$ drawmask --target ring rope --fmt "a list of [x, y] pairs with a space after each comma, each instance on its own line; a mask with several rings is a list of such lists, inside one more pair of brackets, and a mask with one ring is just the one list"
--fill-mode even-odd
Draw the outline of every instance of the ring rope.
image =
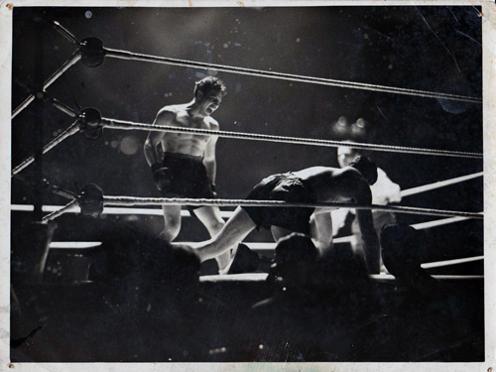
[[79, 200], [75, 199], [65, 205], [61, 208], [47, 215], [43, 216], [42, 220], [41, 221], [42, 223], [46, 223], [50, 221], [52, 221], [66, 213], [70, 211], [78, 206], [78, 201]]
[[[119, 215], [127, 215], [131, 214], [135, 215], [158, 216], [163, 217], [163, 210], [156, 208], [143, 208], [121, 207], [105, 207], [102, 214]], [[438, 219], [412, 224], [411, 226], [418, 230], [422, 230], [445, 225], [469, 220], [471, 218], [463, 217], [447, 217], [449, 218]], [[26, 204], [11, 204], [11, 211], [28, 212], [34, 211], [34, 206]], [[47, 212], [52, 212], [56, 211], [62, 207], [61, 205], [46, 205], [42, 207], [42, 211]], [[351, 236], [335, 238], [334, 242], [343, 242], [348, 241], [353, 237]], [[221, 217], [227, 219], [232, 216], [232, 212], [228, 211], [221, 211]], [[67, 213], [80, 213], [80, 207], [75, 208], [65, 212]], [[181, 214], [182, 217], [189, 217], [191, 216], [188, 211], [182, 209]]]
[[483, 172], [478, 172], [445, 180], [444, 180], [418, 186], [403, 190], [400, 193], [402, 197], [414, 195], [444, 187], [459, 183], [473, 179], [483, 176]]
[[[422, 222], [410, 225], [413, 227], [418, 230], [422, 230], [440, 226], [442, 226], [453, 223], [469, 220], [469, 218], [465, 217], [449, 217], [447, 218], [434, 220]], [[480, 212], [481, 214], [484, 212]]]
[[50, 98], [49, 100], [53, 107], [54, 107], [65, 114], [73, 118], [77, 118], [79, 115], [76, 111], [66, 104], [59, 100], [55, 98]]
[[228, 65], [208, 63], [197, 61], [159, 56], [134, 52], [123, 50], [104, 48], [106, 56], [111, 58], [169, 65], [214, 70], [242, 75], [254, 76], [282, 80], [346, 88], [414, 96], [447, 100], [453, 100], [474, 103], [482, 103], [481, 98], [477, 97], [446, 93], [381, 85], [326, 78], [322, 78], [264, 70]]
[[479, 219], [483, 219], [483, 213], [459, 211], [435, 209], [405, 206], [389, 206], [369, 204], [333, 203], [328, 202], [316, 203], [291, 203], [279, 200], [260, 200], [238, 199], [211, 199], [201, 198], [197, 199], [191, 198], [168, 198], [146, 197], [118, 196], [104, 196], [104, 206], [144, 206], [167, 205], [187, 205], [192, 206], [201, 205], [224, 206], [281, 207], [321, 208], [325, 207], [340, 208], [350, 208], [364, 210], [376, 210], [394, 212], [398, 213], [437, 216], [455, 216]]
[[63, 26], [57, 21], [52, 21], [50, 22], [54, 29], [67, 40], [71, 42], [72, 44], [79, 45], [80, 42], [79, 39], [66, 28]]
[[[102, 245], [102, 242], [96, 241], [52, 241], [49, 245], [49, 249], [89, 249], [98, 247]], [[466, 257], [455, 259], [446, 260], [422, 263], [420, 266], [424, 269], [430, 269], [470, 263], [484, 260], [484, 256], [473, 256], [471, 257]], [[277, 243], [273, 242], [243, 242], [243, 244], [248, 246], [252, 250], [259, 251], [274, 252]], [[176, 242], [179, 243], [194, 247], [199, 242]], [[338, 238], [333, 240], [333, 242], [337, 243]]]
[[[238, 283], [243, 282], [266, 282], [268, 275], [267, 273], [244, 273], [242, 274], [231, 274], [227, 275], [223, 274], [211, 275], [201, 275], [199, 278], [200, 283], [234, 282]], [[483, 280], [485, 275], [437, 275], [435, 274], [431, 277], [437, 280], [445, 280], [450, 281], [454, 280], [458, 281], [473, 280]], [[389, 274], [369, 274], [369, 279], [380, 282], [390, 282], [398, 280], [393, 275]]]
[[467, 257], [456, 259], [447, 260], [431, 262], [423, 263], [420, 265], [423, 269], [427, 269], [443, 267], [461, 264], [467, 263], [484, 260], [484, 256], [475, 256], [471, 257]]
[[[255, 133], [224, 131], [222, 130], [218, 131], [206, 129], [167, 126], [106, 118], [102, 118], [101, 122], [104, 128], [128, 130], [155, 131], [177, 133], [192, 133], [199, 134], [214, 135], [219, 137], [280, 143], [307, 145], [326, 147], [338, 147], [343, 146], [343, 141], [319, 139], [271, 135]], [[401, 146], [362, 143], [358, 142], [352, 143], [346, 143], [346, 146], [357, 149], [388, 152], [403, 153], [422, 155], [444, 156], [483, 159], [483, 153], [424, 148]]]
[[[229, 65], [207, 63], [203, 62], [183, 59], [171, 58], [116, 49], [108, 48], [103, 48], [104, 55], [112, 58], [186, 67], [206, 69], [213, 69], [235, 74], [270, 78], [274, 79], [339, 87], [344, 88], [364, 90], [414, 96], [447, 100], [453, 100], [474, 103], [481, 103], [482, 99], [478, 97], [430, 91], [373, 84], [334, 79], [314, 77], [310, 76], [277, 72]], [[48, 78], [43, 85], [42, 91], [46, 89], [61, 76], [71, 67], [79, 61], [82, 57], [80, 47], [73, 54], [71, 58], [67, 61]], [[62, 36], [74, 44], [80, 44], [79, 39], [57, 21], [52, 21], [51, 24]], [[32, 93], [13, 111], [11, 119], [13, 119], [26, 108], [36, 98]]]
[[[98, 247], [102, 245], [102, 242], [98, 241], [52, 241], [49, 245], [49, 249], [89, 249]], [[424, 269], [428, 269], [444, 267], [480, 261], [484, 261], [484, 256], [473, 256], [469, 257], [422, 263], [420, 266]], [[249, 242], [243, 241], [243, 244], [247, 246], [252, 250], [262, 252], [274, 252], [277, 244], [276, 242]], [[188, 245], [194, 248], [202, 242], [175, 242], [175, 243]], [[333, 243], [338, 243], [339, 238], [333, 239]], [[345, 241], [339, 241], [340, 243]]]
[[[79, 123], [76, 119], [71, 125], [58, 135], [52, 139], [49, 143], [44, 146], [42, 150], [42, 154], [46, 154], [55, 147], [66, 139], [80, 131]], [[23, 161], [15, 167], [12, 171], [12, 176], [19, 174], [23, 170], [36, 161], [34, 156], [30, 156]]]
[[[206, 129], [165, 126], [106, 118], [102, 118], [100, 123], [103, 127], [111, 129], [127, 130], [158, 131], [166, 131], [176, 133], [192, 133], [212, 135], [216, 135], [220, 137], [229, 138], [263, 141], [277, 143], [284, 143], [310, 145], [325, 147], [338, 147], [343, 145], [342, 141], [283, 136], [269, 135], [254, 133], [223, 131], [215, 131]], [[408, 147], [404, 146], [383, 145], [352, 142], [346, 142], [346, 146], [358, 149], [366, 149], [374, 151], [394, 152], [427, 155], [460, 157], [467, 158], [482, 158], [482, 153]], [[56, 108], [72, 118], [78, 117], [78, 113], [68, 105], [55, 98], [49, 98], [50, 103]], [[70, 134], [63, 132], [44, 147], [42, 154], [44, 154], [76, 132]], [[34, 162], [34, 157], [31, 156], [15, 167], [12, 176], [14, 176]], [[422, 188], [426, 186], [428, 190], [445, 186], [441, 184], [430, 187], [429, 189], [429, 185], [418, 186]], [[410, 195], [418, 192], [412, 192], [407, 194], [408, 190], [403, 190], [402, 196]], [[449, 184], [458, 182], [458, 179], [454, 178]], [[470, 175], [462, 177], [470, 177], [468, 179], [473, 176]], [[477, 177], [474, 173], [473, 178]]]
[[[72, 55], [62, 66], [53, 73], [49, 77], [43, 84], [42, 89], [44, 91], [49, 87], [58, 79], [68, 70], [73, 66], [81, 59], [82, 56], [78, 48]], [[35, 98], [35, 94], [30, 94], [24, 101], [15, 108], [12, 114], [11, 119], [13, 119], [25, 109], [33, 102]]]

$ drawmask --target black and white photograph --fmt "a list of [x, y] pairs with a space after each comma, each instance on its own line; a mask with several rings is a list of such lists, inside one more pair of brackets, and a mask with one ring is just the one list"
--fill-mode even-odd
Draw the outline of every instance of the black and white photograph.
[[7, 353], [11, 369], [28, 363], [129, 362], [187, 363], [191, 371], [202, 363], [251, 363], [254, 371], [264, 362], [297, 363], [302, 371], [316, 363], [354, 362], [479, 362], [471, 367], [484, 372], [488, 367], [488, 302], [487, 258], [492, 247], [485, 243], [487, 145], [485, 80], [489, 66], [482, 61], [489, 46], [482, 30], [496, 27], [484, 9], [496, 5], [492, 1], [463, 3], [343, 4], [260, 6], [254, 3], [226, 6], [166, 6], [105, 5], [37, 6], [1, 2], [11, 18], [11, 80], [3, 89], [10, 92], [8, 170], [2, 180], [8, 211], [5, 224], [10, 236], [3, 241], [8, 298]]

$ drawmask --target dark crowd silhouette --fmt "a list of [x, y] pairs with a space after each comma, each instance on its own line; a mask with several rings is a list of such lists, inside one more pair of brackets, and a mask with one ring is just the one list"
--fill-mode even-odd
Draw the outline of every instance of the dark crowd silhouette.
[[[46, 280], [48, 245], [54, 230], [54, 225], [30, 224], [12, 238], [11, 357], [13, 361], [161, 361], [165, 362], [226, 361], [425, 361], [477, 360], [483, 357], [483, 321], [480, 317], [479, 288], [477, 284], [447, 284], [436, 280], [420, 267], [414, 246], [426, 241], [420, 232], [407, 225], [391, 225], [384, 228], [381, 237], [384, 265], [398, 280], [382, 282], [370, 278], [364, 259], [355, 254], [350, 246], [339, 246], [322, 256], [307, 236], [295, 233], [278, 240], [266, 281], [223, 280], [206, 282], [200, 281], [200, 261], [193, 250], [171, 245], [136, 229], [132, 225], [107, 223], [101, 230], [102, 245], [90, 251], [87, 280], [55, 283]], [[237, 272], [256, 267], [257, 256], [244, 245], [237, 259]]]

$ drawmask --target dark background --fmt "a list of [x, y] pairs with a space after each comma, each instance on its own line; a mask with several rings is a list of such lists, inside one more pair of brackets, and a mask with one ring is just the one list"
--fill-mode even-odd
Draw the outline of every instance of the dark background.
[[[46, 77], [68, 58], [74, 47], [51, 28], [37, 29], [32, 18], [38, 14], [56, 19], [80, 38], [93, 36], [101, 39], [106, 47], [166, 56], [314, 76], [477, 96], [481, 97], [481, 18], [477, 7], [403, 7], [222, 8], [14, 8], [13, 107], [26, 96], [25, 86], [34, 86], [36, 68]], [[215, 116], [223, 130], [318, 138], [345, 139], [332, 131], [333, 125], [342, 114], [352, 123], [361, 116], [368, 122], [367, 135], [353, 139], [364, 142], [468, 151], [482, 151], [482, 105], [337, 88], [220, 73], [228, 88], [228, 94]], [[49, 93], [74, 107], [96, 107], [103, 116], [150, 123], [161, 106], [190, 101], [195, 81], [207, 74], [202, 70], [107, 59], [101, 67], [91, 69], [79, 63], [48, 89]], [[99, 184], [108, 195], [158, 196], [141, 149], [147, 133], [105, 130], [102, 139], [91, 141], [79, 135], [67, 140], [43, 158], [43, 173], [53, 183], [73, 190], [90, 182]], [[337, 166], [335, 149], [295, 145], [220, 139], [217, 150], [218, 173], [217, 184], [220, 198], [243, 198], [255, 183], [268, 174], [316, 165]], [[481, 160], [370, 152], [374, 160], [396, 182], [406, 188], [482, 170]], [[482, 183], [479, 179], [403, 199], [403, 205], [476, 211], [483, 210]], [[450, 236], [449, 243], [464, 252], [469, 248], [479, 253], [482, 249], [482, 222], [467, 221], [434, 229], [442, 244]], [[32, 152], [36, 141], [32, 134], [39, 121], [31, 107], [13, 121], [12, 155], [13, 166]], [[70, 124], [70, 118], [48, 106], [44, 115], [43, 143]], [[56, 237], [60, 240], [90, 239], [92, 228], [60, 224]], [[208, 236], [195, 220], [184, 227], [180, 240], [201, 240]], [[12, 203], [31, 203], [32, 197], [24, 183], [13, 180]], [[105, 217], [135, 219], [137, 224], [156, 233], [162, 228], [162, 219], [154, 217]], [[402, 216], [404, 222], [410, 223], [430, 220], [421, 216]], [[61, 204], [64, 200], [45, 194], [43, 202]], [[28, 179], [33, 177], [32, 167], [22, 172]], [[37, 58], [35, 45], [42, 47], [42, 58]], [[75, 223], [72, 215], [60, 220]]]

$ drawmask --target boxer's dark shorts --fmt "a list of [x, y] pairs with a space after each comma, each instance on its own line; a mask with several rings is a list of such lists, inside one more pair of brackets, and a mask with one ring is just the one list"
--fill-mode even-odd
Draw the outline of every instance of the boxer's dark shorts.
[[[167, 197], [194, 198], [215, 198], [214, 193], [204, 165], [201, 157], [197, 157], [178, 153], [165, 153], [160, 169], [160, 178], [156, 180], [157, 186], [161, 191], [162, 196]], [[202, 207], [200, 205], [195, 207], [189, 207], [189, 209]], [[160, 182], [160, 188], [158, 185]]]
[[[311, 189], [299, 178], [290, 173], [284, 173], [270, 176], [264, 179], [253, 188], [245, 199], [266, 200], [283, 200], [287, 202], [302, 203], [315, 203], [315, 196]], [[281, 227], [294, 232], [300, 232], [306, 234], [310, 233], [309, 223], [310, 217], [316, 208], [286, 207], [243, 207], [257, 226], [258, 227], [269, 228], [273, 226]]]

